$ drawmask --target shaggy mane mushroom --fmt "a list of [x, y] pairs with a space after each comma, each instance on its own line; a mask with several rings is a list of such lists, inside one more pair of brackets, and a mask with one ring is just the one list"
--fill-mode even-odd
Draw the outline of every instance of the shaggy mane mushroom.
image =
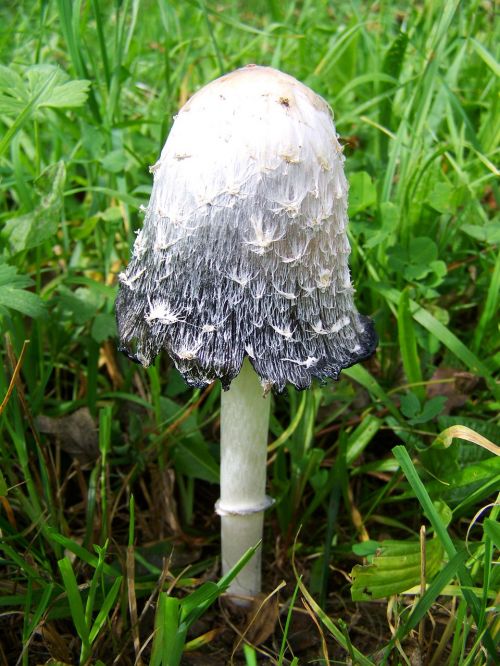
[[[222, 521], [223, 570], [228, 571], [245, 551], [261, 539], [264, 509], [272, 502], [265, 495], [266, 450], [271, 391], [282, 392], [288, 382], [300, 390], [309, 388], [312, 379], [338, 378], [341, 370], [371, 356], [377, 343], [372, 321], [356, 312], [348, 264], [350, 248], [347, 236], [347, 184], [343, 167], [344, 159], [328, 104], [298, 80], [275, 69], [251, 65], [220, 78], [201, 89], [180, 110], [157, 163], [152, 168], [154, 184], [143, 227], [137, 237], [130, 265], [121, 276], [116, 308], [121, 350], [146, 367], [164, 349], [189, 385], [201, 389], [219, 378], [224, 389], [221, 406], [221, 498], [216, 506]], [[238, 576], [229, 592], [250, 598], [260, 590], [260, 553]]]

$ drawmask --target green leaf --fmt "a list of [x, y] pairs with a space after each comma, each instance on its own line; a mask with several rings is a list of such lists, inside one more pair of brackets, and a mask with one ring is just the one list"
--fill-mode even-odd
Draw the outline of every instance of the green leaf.
[[26, 290], [26, 288], [31, 286], [33, 283], [29, 277], [18, 274], [16, 267], [0, 263], [0, 315], [3, 308], [9, 308], [31, 317], [36, 318], [44, 316], [46, 313], [45, 304], [38, 295]]
[[408, 392], [407, 394], [401, 397], [400, 405], [401, 411], [405, 417], [411, 419], [415, 417], [421, 411], [421, 407], [420, 402], [417, 397], [413, 392]]
[[67, 75], [58, 67], [51, 65], [35, 65], [22, 70], [23, 76], [17, 75], [14, 70], [7, 71], [4, 66], [0, 72], [0, 113], [15, 116], [14, 120], [9, 126], [0, 142], [0, 156], [4, 153], [12, 139], [28, 120], [40, 109], [44, 107], [74, 107], [82, 105], [86, 100], [90, 82], [85, 80], [75, 81], [67, 88]]
[[371, 206], [375, 204], [377, 200], [377, 194], [376, 189], [368, 173], [364, 172], [354, 172], [349, 177], [349, 215], [353, 216]]
[[82, 106], [86, 102], [91, 82], [86, 80], [76, 80], [74, 81], [68, 81], [59, 85], [54, 86], [49, 96], [41, 101], [40, 107], [63, 108], [73, 108]]
[[0, 471], [0, 497], [6, 497], [8, 493], [8, 486], [4, 476], [1, 470]]
[[180, 662], [187, 632], [187, 626], [181, 629], [180, 608], [180, 601], [174, 597], [170, 597], [166, 592], [162, 592], [159, 596], [155, 618], [155, 632], [150, 662], [150, 666], [177, 666]]
[[123, 150], [114, 150], [109, 153], [101, 160], [101, 164], [104, 169], [112, 173], [118, 173], [124, 170], [127, 160], [127, 158]]
[[114, 582], [111, 588], [107, 594], [104, 600], [100, 610], [92, 626], [89, 636], [90, 643], [93, 643], [97, 637], [107, 619], [110, 611], [117, 597], [122, 581], [122, 576], [119, 576]]
[[199, 606], [213, 603], [220, 594], [220, 590], [217, 584], [211, 581], [208, 581], [203, 584], [197, 589], [182, 600], [182, 611], [181, 615], [183, 619], [187, 618], [190, 613], [196, 610]]
[[211, 454], [205, 441], [196, 437], [187, 437], [179, 441], [172, 450], [172, 459], [177, 471], [187, 476], [204, 480], [213, 483], [219, 483], [219, 466]]
[[[447, 475], [443, 469], [437, 479], [425, 478], [426, 489], [433, 498], [442, 498], [452, 504], [469, 501], [474, 503], [487, 496], [500, 486], [500, 458], [490, 455], [489, 458], [462, 468], [458, 466], [451, 468]], [[448, 450], [442, 455], [451, 455]], [[479, 492], [478, 496], [474, 495]]]
[[463, 196], [463, 191], [447, 182], [441, 182], [437, 181], [427, 197], [426, 202], [436, 210], [441, 213], [447, 213], [451, 214], [455, 213], [462, 202]]
[[[401, 593], [417, 585], [420, 580], [421, 564], [420, 545], [419, 541], [383, 541], [376, 553], [371, 564], [365, 565], [356, 565], [351, 572], [353, 583], [351, 589], [351, 594], [353, 601], [361, 601], [378, 599]], [[438, 572], [442, 561], [444, 550], [440, 542], [436, 538], [426, 542], [426, 578], [431, 579]]]
[[363, 247], [370, 249], [378, 246], [384, 242], [388, 245], [392, 244], [392, 239], [397, 228], [399, 215], [397, 207], [392, 202], [385, 202], [380, 205], [378, 219], [366, 217], [362, 218], [361, 216], [351, 221], [349, 230], [356, 238], [363, 234], [364, 238]]
[[7, 220], [4, 227], [13, 251], [17, 252], [35, 247], [50, 239], [56, 234], [60, 221], [64, 196], [64, 187], [66, 176], [65, 163], [61, 160], [45, 169], [34, 184], [35, 190], [39, 198], [39, 204], [30, 212]]
[[[478, 374], [484, 377], [494, 395], [500, 397], [500, 390], [486, 365], [458, 339], [456, 335], [452, 332], [427, 310], [411, 299], [409, 305], [413, 318], [431, 333], [468, 367], [473, 373]], [[401, 295], [399, 291], [395, 289], [379, 283], [376, 289], [390, 301], [397, 305], [400, 299]], [[355, 369], [361, 366], [354, 366]], [[349, 374], [345, 370], [344, 374]]]
[[89, 639], [89, 632], [85, 620], [85, 615], [81, 596], [71, 563], [66, 557], [58, 561], [58, 565], [61, 573], [70, 608], [72, 619], [78, 634], [83, 643], [88, 645]]
[[444, 396], [436, 396], [425, 402], [422, 407], [417, 397], [413, 392], [410, 392], [401, 398], [401, 412], [407, 417], [410, 424], [413, 425], [425, 423], [431, 420], [441, 413], [448, 399]]
[[500, 65], [493, 55], [476, 39], [474, 37], [470, 37], [469, 39], [478, 54], [483, 60], [485, 63], [491, 70], [497, 78], [500, 77]]
[[438, 251], [436, 243], [431, 239], [427, 237], [417, 237], [412, 240], [410, 247], [406, 247], [400, 244], [388, 249], [388, 264], [394, 271], [404, 276], [410, 282], [422, 280], [434, 271], [442, 278], [446, 273], [446, 265], [442, 262], [437, 262]]
[[382, 543], [371, 539], [363, 542], [353, 544], [352, 548], [352, 552], [356, 555], [360, 557], [369, 557], [375, 555], [378, 550], [382, 547]]
[[[50, 539], [63, 546], [67, 550], [75, 554], [80, 559], [87, 564], [96, 569], [99, 563], [99, 559], [92, 553], [91, 553], [78, 543], [52, 529], [49, 529]], [[106, 575], [118, 578], [120, 575], [119, 571], [108, 564], [104, 562], [102, 566], [103, 571]]]
[[[415, 495], [433, 526], [437, 537], [444, 548], [449, 559], [453, 561], [457, 554], [457, 550], [438, 512], [431, 499], [426, 487], [420, 478], [406, 448], [402, 446], [396, 446], [392, 450]], [[462, 588], [462, 593], [471, 610], [477, 624], [481, 627], [481, 611], [478, 600], [472, 591], [473, 584], [472, 575], [462, 562], [456, 569]], [[496, 649], [490, 631], [485, 627], [483, 642], [492, 656]]]
[[461, 231], [467, 234], [476, 240], [490, 244], [496, 244], [500, 243], [500, 222], [496, 221], [491, 221], [484, 225], [464, 224], [460, 227]]
[[444, 396], [436, 396], [425, 402], [421, 413], [418, 419], [417, 423], [425, 423], [433, 419], [442, 412], [448, 399]]
[[361, 454], [382, 426], [382, 420], [369, 413], [349, 436], [346, 443], [346, 461], [347, 465], [352, 465]]
[[497, 549], [500, 549], [500, 525], [494, 520], [490, 518], [486, 518], [483, 524], [483, 528], [485, 533], [490, 539], [493, 543]]
[[[408, 636], [410, 631], [416, 627], [420, 621], [430, 609], [433, 603], [442, 592], [444, 587], [457, 575], [457, 571], [464, 563], [467, 558], [467, 551], [464, 549], [455, 555], [435, 577], [424, 594], [417, 603], [406, 622], [399, 627], [395, 637], [389, 642], [389, 647], [393, 644], [396, 639], [402, 640], [404, 636]], [[387, 656], [389, 650], [386, 653]]]
[[396, 406], [390, 396], [386, 393], [382, 387], [366, 368], [359, 364], [343, 370], [343, 374], [357, 382], [382, 402], [395, 419], [402, 422], [403, 420]]
[[[402, 291], [398, 306], [398, 338], [403, 366], [407, 379], [410, 384], [422, 383], [423, 379], [420, 364], [415, 333], [415, 326], [410, 311], [408, 290]], [[416, 396], [421, 402], [425, 397], [425, 391], [423, 386], [418, 386], [413, 389]]]
[[[24, 101], [34, 98], [40, 91], [44, 91], [37, 99], [37, 108], [45, 107], [58, 108], [71, 108], [82, 106], [86, 101], [90, 84], [89, 80], [77, 80], [71, 81], [66, 73], [58, 67], [50, 64], [37, 64], [24, 69], [24, 79], [18, 78], [20, 88], [1, 91]], [[46, 86], [49, 80], [51, 85]]]
[[93, 338], [96, 342], [101, 343], [111, 337], [115, 337], [117, 334], [116, 327], [116, 323], [114, 315], [107, 313], [99, 313], [95, 318], [92, 325], [91, 334]]
[[81, 287], [73, 291], [62, 285], [58, 291], [58, 302], [64, 313], [64, 317], [69, 319], [79, 325], [83, 325], [95, 316], [97, 311], [104, 304], [104, 298], [96, 291], [89, 288]]

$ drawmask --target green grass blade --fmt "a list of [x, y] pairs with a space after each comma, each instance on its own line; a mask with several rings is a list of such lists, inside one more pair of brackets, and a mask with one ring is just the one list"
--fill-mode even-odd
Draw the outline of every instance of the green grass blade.
[[41, 597], [36, 607], [29, 623], [27, 627], [27, 637], [31, 636], [31, 635], [36, 629], [51, 600], [52, 594], [55, 588], [55, 583], [50, 583], [43, 589]]
[[289, 606], [285, 623], [281, 645], [278, 660], [278, 666], [283, 666], [283, 662], [286, 649], [292, 616], [295, 603], [299, 588], [298, 581], [295, 586], [294, 591], [291, 598], [289, 602]]
[[105, 623], [118, 594], [122, 582], [122, 578], [120, 575], [114, 582], [106, 596], [95, 620], [93, 623], [92, 628], [89, 634], [89, 640], [91, 644], [94, 642]]
[[361, 365], [357, 365], [343, 370], [343, 374], [357, 382], [361, 385], [378, 399], [398, 421], [404, 423], [404, 420], [401, 416], [395, 404], [373, 376], [370, 373], [366, 368]]
[[500, 254], [498, 252], [493, 273], [482, 312], [475, 331], [473, 342], [473, 348], [476, 353], [479, 353], [485, 332], [490, 325], [494, 326], [498, 318], [498, 310], [500, 295]]
[[[414, 466], [408, 453], [404, 446], [397, 446], [392, 450], [394, 454], [424, 511], [430, 521], [451, 561], [456, 556], [457, 551], [450, 537], [446, 528]], [[480, 604], [475, 595], [470, 592], [473, 582], [470, 574], [464, 564], [458, 566], [458, 573], [464, 596], [480, 631], [484, 628], [481, 624], [481, 609]], [[489, 631], [485, 630], [484, 643], [491, 655], [495, 655], [496, 651], [494, 642]]]
[[[398, 338], [402, 361], [407, 380], [409, 384], [421, 384], [423, 379], [417, 348], [417, 344], [414, 329], [413, 319], [411, 315], [409, 306], [410, 302], [408, 290], [402, 291], [398, 305]], [[413, 390], [421, 402], [425, 399], [425, 391], [423, 386], [416, 386]]]
[[387, 657], [396, 640], [401, 640], [408, 635], [415, 628], [430, 609], [432, 605], [445, 587], [457, 574], [459, 567], [463, 565], [468, 556], [467, 551], [464, 549], [456, 553], [456, 554], [434, 578], [424, 594], [417, 603], [408, 619], [399, 628], [394, 639], [392, 639], [387, 648], [385, 654]]
[[70, 608], [72, 619], [76, 630], [82, 642], [82, 647], [89, 647], [89, 630], [85, 620], [85, 613], [82, 599], [71, 563], [66, 557], [58, 561], [58, 566], [63, 580], [63, 584], [66, 592]]
[[[59, 544], [65, 549], [73, 553], [84, 562], [95, 569], [99, 563], [99, 558], [81, 546], [73, 540], [50, 529], [50, 538]], [[120, 574], [120, 572], [112, 566], [106, 563], [103, 563], [103, 572], [107, 575], [117, 578]]]
[[[500, 388], [495, 381], [485, 364], [463, 343], [459, 339], [459, 338], [440, 322], [428, 311], [424, 308], [420, 306], [414, 301], [409, 301], [410, 308], [413, 318], [432, 334], [445, 346], [453, 353], [475, 374], [484, 377], [488, 384], [490, 389], [497, 398], [500, 399]], [[378, 285], [379, 291], [388, 298], [389, 301], [398, 304], [402, 294], [396, 289], [382, 285]]]

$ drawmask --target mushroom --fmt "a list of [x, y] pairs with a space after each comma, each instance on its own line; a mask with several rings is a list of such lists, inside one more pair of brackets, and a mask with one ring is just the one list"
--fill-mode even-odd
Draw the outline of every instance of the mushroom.
[[[371, 320], [359, 314], [354, 304], [348, 261], [350, 247], [347, 235], [347, 184], [343, 168], [344, 159], [328, 103], [296, 79], [272, 68], [250, 65], [215, 80], [198, 91], [179, 111], [158, 162], [152, 168], [154, 183], [143, 227], [135, 242], [133, 256], [121, 278], [116, 307], [121, 351], [146, 367], [165, 349], [189, 386], [201, 388], [219, 379], [224, 390], [221, 400], [221, 496], [215, 507], [222, 520], [222, 566], [225, 574], [250, 547], [262, 538], [263, 512], [273, 502], [265, 495], [266, 457], [271, 390], [281, 393], [288, 382], [298, 389], [308, 389], [313, 379], [337, 379], [341, 370], [371, 356], [378, 342]], [[229, 593], [244, 599], [257, 594], [261, 588], [260, 551], [233, 582]]]

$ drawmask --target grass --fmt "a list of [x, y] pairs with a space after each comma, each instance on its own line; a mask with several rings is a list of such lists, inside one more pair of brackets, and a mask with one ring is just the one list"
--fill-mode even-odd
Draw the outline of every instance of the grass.
[[[500, 289], [498, 198], [498, 43], [493, 2], [423, 1], [414, 5], [392, 1], [329, 3], [318, 0], [217, 4], [203, 0], [174, 3], [128, 0], [118, 4], [61, 0], [50, 2], [3, 3], [0, 12], [0, 318], [4, 343], [0, 371], [0, 664], [67, 663], [118, 664], [289, 664], [326, 663], [463, 665], [495, 663], [499, 639], [498, 499], [500, 423], [498, 304]], [[251, 62], [282, 68], [314, 88], [332, 105], [347, 157], [350, 197], [351, 264], [360, 312], [373, 314], [381, 341], [375, 359], [345, 371], [340, 382], [274, 397], [269, 454], [269, 490], [278, 502], [267, 514], [263, 557], [265, 593], [252, 619], [232, 616], [220, 599], [226, 582], [218, 578], [218, 523], [211, 509], [218, 495], [218, 385], [203, 392], [187, 390], [166, 356], [145, 372], [117, 354], [113, 311], [117, 274], [125, 265], [152, 185], [147, 166], [156, 160], [177, 109], [199, 87], [224, 72]]]

